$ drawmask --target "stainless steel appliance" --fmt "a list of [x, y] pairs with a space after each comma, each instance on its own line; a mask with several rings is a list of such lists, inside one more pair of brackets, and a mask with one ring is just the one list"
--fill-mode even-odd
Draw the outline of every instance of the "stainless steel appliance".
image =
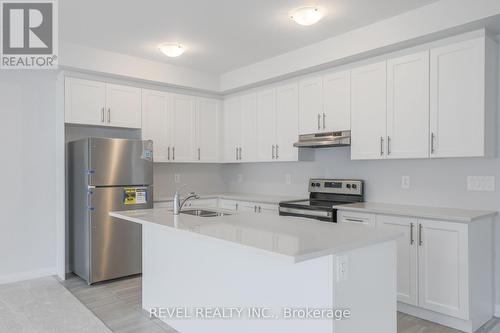
[[153, 208], [153, 170], [152, 141], [97, 138], [88, 138], [82, 140], [71, 142], [68, 148], [69, 201], [73, 270], [77, 275], [86, 280], [88, 284], [130, 275], [141, 273], [142, 261], [142, 231], [140, 225], [108, 216], [109, 211]]
[[339, 132], [334, 132], [318, 133], [299, 135], [299, 141], [293, 144], [295, 147], [304, 148], [322, 148], [335, 147], [350, 146], [351, 142], [351, 131], [337, 131]]
[[337, 222], [337, 211], [333, 206], [357, 202], [362, 202], [364, 197], [364, 184], [362, 180], [316, 179], [310, 179], [309, 184], [309, 199], [279, 202], [279, 215], [288, 216], [294, 216], [310, 218], [330, 222]]

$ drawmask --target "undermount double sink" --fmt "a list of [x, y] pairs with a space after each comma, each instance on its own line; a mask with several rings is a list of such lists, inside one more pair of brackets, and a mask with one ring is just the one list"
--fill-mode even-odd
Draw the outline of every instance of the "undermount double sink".
[[200, 217], [217, 217], [231, 215], [233, 215], [229, 213], [202, 209], [189, 209], [181, 211], [181, 214], [186, 214], [195, 216]]

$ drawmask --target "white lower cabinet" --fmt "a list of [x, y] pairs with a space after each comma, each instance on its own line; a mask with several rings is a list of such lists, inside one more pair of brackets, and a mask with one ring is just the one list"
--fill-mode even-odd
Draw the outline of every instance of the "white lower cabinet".
[[491, 217], [475, 220], [469, 223], [427, 219], [410, 216], [399, 216], [345, 211], [339, 210], [338, 215], [338, 223], [350, 223], [387, 229], [401, 233], [402, 237], [397, 240], [397, 286], [398, 310], [419, 317], [468, 332], [473, 332], [493, 317], [493, 255], [494, 251], [492, 234], [493, 230], [493, 221]]
[[278, 215], [279, 214], [277, 205], [273, 204], [262, 203], [254, 202], [241, 201], [228, 199], [219, 199], [219, 208], [241, 212], [246, 212], [261, 213]]

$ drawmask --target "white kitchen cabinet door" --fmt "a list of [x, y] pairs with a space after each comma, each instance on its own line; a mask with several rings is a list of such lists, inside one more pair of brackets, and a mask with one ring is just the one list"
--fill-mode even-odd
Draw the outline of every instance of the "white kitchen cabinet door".
[[173, 120], [171, 129], [172, 133], [172, 160], [175, 162], [187, 162], [195, 160], [195, 98], [191, 96], [174, 94], [172, 96], [172, 116]]
[[238, 162], [238, 149], [241, 145], [242, 129], [242, 122], [241, 99], [240, 97], [235, 97], [224, 101], [223, 119], [224, 129], [223, 145], [224, 147], [224, 161], [230, 163]]
[[378, 159], [385, 158], [386, 154], [385, 146], [386, 130], [386, 63], [385, 61], [354, 69], [351, 74], [351, 159]]
[[344, 72], [333, 73], [323, 76], [323, 90], [324, 108], [321, 116], [321, 127], [325, 132], [334, 131], [341, 131], [350, 130], [351, 126], [350, 121], [350, 97], [350, 74], [349, 70]]
[[290, 85], [281, 86], [276, 89], [276, 114], [275, 118], [276, 126], [276, 159], [279, 161], [298, 161], [298, 148], [294, 147], [293, 144], [298, 141], [299, 112], [298, 107], [298, 85], [295, 83]]
[[468, 305], [469, 301], [468, 292], [468, 254], [467, 225], [465, 224], [421, 219], [419, 223], [418, 235], [419, 285], [419, 306], [423, 308], [463, 319], [468, 319]]
[[268, 90], [257, 92], [257, 157], [258, 161], [272, 161], [276, 159], [276, 89], [268, 89]]
[[387, 158], [424, 158], [429, 156], [429, 51], [419, 53], [388, 60], [387, 65], [387, 147]]
[[197, 122], [197, 137], [196, 160], [203, 162], [215, 162], [219, 161], [219, 152], [220, 110], [220, 101], [212, 99], [200, 98], [198, 99]]
[[241, 97], [241, 114], [240, 123], [238, 131], [239, 137], [239, 162], [251, 162], [257, 160], [257, 97], [255, 93], [253, 93]]
[[227, 199], [219, 199], [219, 204], [218, 202], [219, 208], [228, 210], [237, 211], [241, 208], [241, 202], [239, 201]]
[[108, 126], [131, 128], [141, 128], [141, 89], [133, 87], [106, 83], [106, 105], [107, 109], [106, 116], [106, 121]]
[[430, 125], [431, 157], [485, 156], [485, 49], [484, 38], [480, 38], [437, 48], [430, 50]]
[[142, 90], [142, 140], [153, 140], [153, 156], [154, 162], [168, 162], [170, 158], [170, 124], [169, 120], [170, 104], [169, 95], [164, 92], [148, 90]]
[[321, 125], [323, 109], [323, 79], [321, 76], [317, 76], [300, 81], [299, 86], [299, 130], [300, 134], [306, 134], [322, 132], [322, 127]]
[[398, 301], [417, 306], [418, 304], [418, 282], [417, 239], [416, 241], [417, 220], [409, 217], [377, 215], [377, 227], [401, 233], [404, 235], [397, 239], [397, 295]]
[[93, 81], [67, 77], [65, 79], [65, 122], [67, 123], [93, 125], [106, 125], [105, 111], [106, 103], [106, 90], [104, 82]]

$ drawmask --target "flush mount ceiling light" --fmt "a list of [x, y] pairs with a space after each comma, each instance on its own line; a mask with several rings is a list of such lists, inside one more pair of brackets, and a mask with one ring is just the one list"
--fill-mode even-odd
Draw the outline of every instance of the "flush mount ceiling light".
[[178, 43], [163, 43], [158, 46], [161, 52], [165, 54], [166, 56], [171, 57], [177, 57], [183, 54], [186, 50], [184, 46]]
[[323, 16], [323, 14], [319, 8], [311, 6], [301, 7], [296, 9], [291, 12], [290, 18], [298, 24], [305, 26], [308, 26], [317, 23]]

